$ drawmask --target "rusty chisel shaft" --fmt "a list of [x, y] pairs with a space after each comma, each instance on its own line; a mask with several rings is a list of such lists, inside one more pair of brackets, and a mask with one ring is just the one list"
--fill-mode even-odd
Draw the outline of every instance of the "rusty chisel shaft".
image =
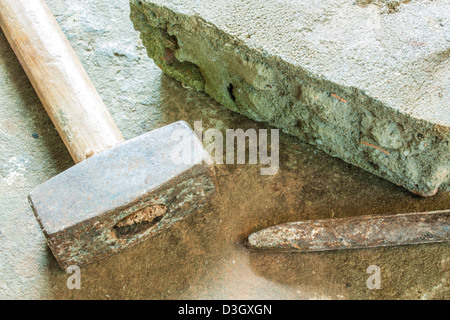
[[392, 246], [450, 241], [450, 210], [441, 211], [380, 215], [375, 216], [371, 215], [354, 217], [296, 222], [277, 225], [251, 234], [248, 238], [247, 246], [252, 249], [267, 249], [276, 251], [299, 252], [321, 251], [334, 250]]

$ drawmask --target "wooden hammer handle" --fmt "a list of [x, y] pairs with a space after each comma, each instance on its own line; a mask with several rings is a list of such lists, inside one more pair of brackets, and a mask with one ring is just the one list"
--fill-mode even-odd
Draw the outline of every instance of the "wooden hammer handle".
[[47, 112], [63, 140], [73, 159], [77, 163], [96, 153], [125, 141], [123, 137], [83, 67], [44, 0], [0, 0], [0, 25], [13, 50], [18, 58]]

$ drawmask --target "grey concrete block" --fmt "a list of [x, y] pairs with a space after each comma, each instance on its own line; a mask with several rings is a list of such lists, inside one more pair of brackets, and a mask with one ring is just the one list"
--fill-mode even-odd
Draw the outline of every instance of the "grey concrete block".
[[227, 108], [259, 121], [266, 122], [315, 146], [329, 154], [384, 178], [422, 196], [434, 195], [439, 189], [450, 190], [450, 159], [449, 155], [450, 125], [449, 85], [450, 63], [450, 5], [449, 1], [339, 0], [312, 1], [302, 0], [269, 1], [243, 0], [237, 1], [203, 0], [130, 0], [132, 20], [141, 37], [149, 55], [163, 71], [190, 87], [204, 91]]

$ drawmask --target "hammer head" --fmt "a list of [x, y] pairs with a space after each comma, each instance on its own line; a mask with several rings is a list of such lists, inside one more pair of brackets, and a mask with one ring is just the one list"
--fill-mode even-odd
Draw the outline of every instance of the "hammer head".
[[[81, 266], [142, 241], [160, 232], [191, 213], [200, 206], [204, 205], [214, 191], [212, 160], [195, 134], [185, 122], [180, 121], [135, 138], [95, 155], [65, 171], [34, 189], [29, 196], [29, 201], [44, 233], [49, 246], [61, 267], [65, 269], [71, 265]], [[186, 158], [186, 152], [193, 152]]]

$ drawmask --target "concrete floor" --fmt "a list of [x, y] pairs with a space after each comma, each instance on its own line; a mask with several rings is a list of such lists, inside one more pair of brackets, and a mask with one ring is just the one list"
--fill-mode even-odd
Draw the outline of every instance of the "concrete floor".
[[[433, 198], [420, 198], [388, 182], [299, 142], [296, 138], [280, 134], [280, 172], [275, 176], [260, 176], [258, 165], [228, 165], [216, 166], [219, 192], [210, 205], [156, 237], [81, 269], [81, 290], [69, 290], [66, 286], [67, 274], [59, 268], [47, 247], [42, 233], [26, 200], [28, 193], [36, 186], [73, 165], [70, 157], [2, 33], [0, 32], [0, 254], [0, 298], [9, 299], [258, 299], [450, 299], [450, 244], [439, 244], [308, 254], [264, 253], [247, 251], [243, 242], [251, 232], [279, 223], [307, 219], [446, 209], [450, 208], [450, 193], [439, 193]], [[47, 0], [48, 3], [126, 138], [130, 138], [182, 118], [192, 125], [194, 121], [203, 120], [204, 129], [267, 128], [265, 124], [257, 123], [226, 110], [204, 94], [183, 88], [179, 83], [163, 75], [148, 57], [128, 17], [128, 0], [99, 1]], [[381, 269], [381, 290], [371, 290], [366, 287], [366, 268], [375, 264]]]

